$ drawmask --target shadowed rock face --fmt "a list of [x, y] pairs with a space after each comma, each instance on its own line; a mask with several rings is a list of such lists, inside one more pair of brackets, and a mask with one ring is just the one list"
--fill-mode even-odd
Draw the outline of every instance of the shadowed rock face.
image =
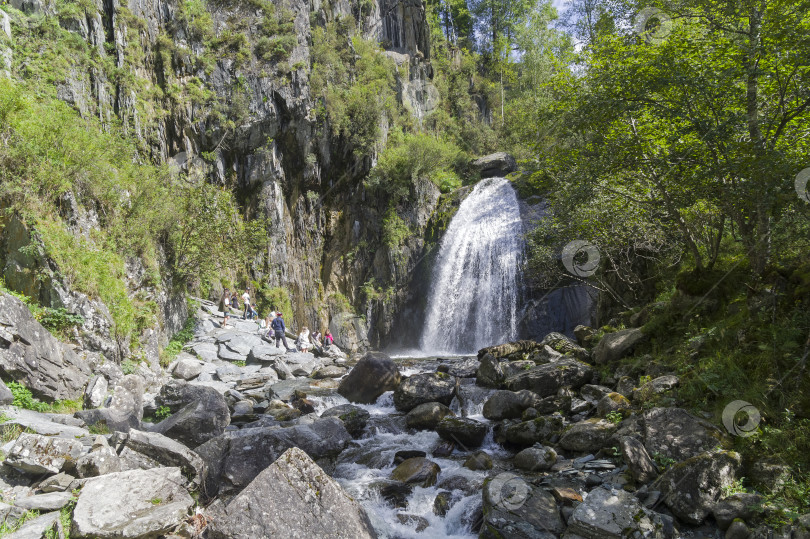
[[9, 379], [20, 381], [24, 385], [38, 398], [47, 401], [73, 399], [79, 399], [91, 375], [89, 366], [66, 345], [55, 338], [33, 317], [27, 306], [15, 297], [0, 293], [0, 372]]
[[385, 353], [373, 352], [365, 355], [341, 382], [337, 392], [352, 402], [367, 404], [374, 403], [384, 392], [396, 389], [400, 383], [400, 374], [397, 366]]

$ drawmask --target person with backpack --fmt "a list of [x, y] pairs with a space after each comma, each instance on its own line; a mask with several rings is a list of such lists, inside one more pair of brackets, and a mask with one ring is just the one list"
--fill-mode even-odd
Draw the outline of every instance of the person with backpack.
[[286, 328], [284, 322], [282, 313], [278, 312], [276, 317], [271, 323], [271, 328], [273, 329], [275, 338], [275, 344], [276, 348], [279, 348], [279, 341], [283, 342], [285, 348], [288, 352], [292, 350], [288, 345], [285, 334]]
[[244, 304], [244, 308], [243, 319], [253, 319], [258, 314], [251, 306], [249, 290], [247, 288], [242, 296], [242, 299]]

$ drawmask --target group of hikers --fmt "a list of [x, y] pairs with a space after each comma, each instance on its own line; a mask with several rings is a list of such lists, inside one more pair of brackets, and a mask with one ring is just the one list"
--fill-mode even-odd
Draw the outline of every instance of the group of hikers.
[[[281, 312], [270, 311], [266, 318], [258, 322], [261, 328], [267, 328], [266, 339], [271, 342], [275, 341], [276, 349], [281, 342], [287, 351], [293, 351], [308, 352], [311, 348], [321, 353], [333, 345], [334, 339], [328, 329], [322, 335], [319, 331], [310, 332], [308, 327], [304, 326], [296, 339], [294, 348], [289, 346], [285, 334], [287, 329]], [[231, 312], [242, 313], [242, 318], [246, 320], [254, 320], [258, 317], [258, 313], [252, 306], [249, 290], [245, 290], [241, 297], [244, 310], [240, 310], [238, 293], [225, 289], [218, 309], [224, 313], [222, 327], [226, 327]]]

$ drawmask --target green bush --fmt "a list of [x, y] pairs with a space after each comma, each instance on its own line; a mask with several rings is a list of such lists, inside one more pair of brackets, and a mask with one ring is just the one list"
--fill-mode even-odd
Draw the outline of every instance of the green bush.
[[162, 367], [166, 368], [182, 350], [183, 346], [191, 340], [194, 336], [194, 331], [195, 319], [190, 316], [183, 328], [171, 338], [168, 344], [161, 352], [160, 362]]
[[398, 215], [393, 207], [388, 210], [383, 222], [383, 243], [392, 251], [396, 251], [412, 233], [406, 222]]

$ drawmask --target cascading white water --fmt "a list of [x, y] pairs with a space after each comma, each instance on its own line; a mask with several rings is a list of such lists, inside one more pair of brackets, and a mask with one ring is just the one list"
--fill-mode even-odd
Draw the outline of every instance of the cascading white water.
[[423, 351], [435, 354], [464, 354], [473, 353], [484, 347], [513, 340], [517, 337], [520, 290], [519, 270], [524, 248], [524, 232], [517, 196], [509, 181], [504, 178], [490, 178], [479, 182], [460, 206], [442, 239], [433, 272], [420, 346]]

